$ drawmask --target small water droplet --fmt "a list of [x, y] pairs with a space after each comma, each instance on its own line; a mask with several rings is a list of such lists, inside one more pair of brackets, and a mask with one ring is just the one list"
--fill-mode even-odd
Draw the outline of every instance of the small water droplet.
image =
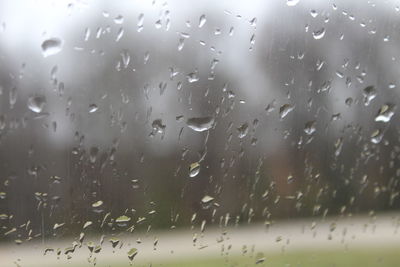
[[288, 6], [293, 6], [297, 5], [300, 1], [301, 0], [287, 0], [286, 3]]
[[128, 251], [127, 255], [128, 253], [128, 257], [130, 261], [134, 261], [133, 260], [137, 254], [138, 252], [139, 251], [135, 248], [132, 248]]
[[116, 42], [119, 42], [122, 37], [123, 37], [124, 33], [124, 29], [122, 27], [120, 28], [119, 29], [117, 33]]
[[294, 177], [291, 175], [290, 174], [287, 178], [287, 183], [290, 184], [294, 181]]
[[199, 81], [199, 76], [198, 78], [197, 72], [192, 72], [194, 73], [191, 73], [187, 75], [187, 79], [189, 83], [193, 83]]
[[125, 215], [122, 215], [115, 219], [115, 222], [120, 226], [126, 226], [126, 225], [130, 220], [131, 222], [131, 218]]
[[88, 41], [90, 37], [91, 32], [92, 31], [88, 28], [85, 29], [84, 37], [84, 41]]
[[89, 113], [93, 113], [97, 111], [98, 110], [98, 106], [95, 104], [90, 104], [89, 107]]
[[160, 19], [155, 22], [155, 27], [156, 29], [160, 29], [162, 27], [162, 23]]
[[255, 16], [254, 18], [249, 21], [249, 22], [252, 27], [256, 27], [257, 22], [257, 18]]
[[46, 40], [41, 44], [42, 52], [43, 56], [46, 57], [57, 54], [58, 53], [62, 50], [63, 45], [63, 41], [61, 39], [57, 38], [51, 38]]
[[244, 138], [248, 133], [248, 128], [249, 130], [248, 123], [246, 123], [248, 122], [244, 123], [238, 128], [237, 129], [239, 133], [238, 136], [240, 138]]
[[199, 23], [198, 27], [200, 28], [203, 27], [206, 22], [206, 17], [203, 13], [203, 15], [201, 15], [199, 19]]
[[85, 222], [85, 223], [83, 227], [83, 229], [85, 229], [94, 223], [92, 221], [89, 221]]
[[124, 21], [124, 17], [122, 15], [118, 15], [118, 16], [114, 18], [114, 22], [117, 24], [122, 24]]
[[373, 99], [375, 99], [375, 98], [377, 94], [376, 90], [374, 86], [367, 86], [363, 91], [364, 101], [364, 103], [367, 107], [370, 104]]
[[371, 135], [371, 142], [375, 144], [376, 144], [380, 143], [383, 137], [383, 131], [379, 129], [375, 130]]
[[55, 223], [53, 227], [53, 230], [56, 230], [64, 226], [66, 224], [64, 223], [59, 223], [61, 224]]
[[285, 118], [291, 111], [293, 111], [294, 108], [295, 107], [289, 104], [285, 104], [281, 106], [279, 110], [279, 115], [281, 119]]
[[46, 98], [42, 95], [37, 95], [29, 97], [27, 105], [30, 110], [36, 113], [41, 113], [43, 110], [46, 104]]
[[120, 240], [114, 237], [111, 237], [109, 240], [112, 245], [113, 249], [114, 248], [119, 244]]
[[310, 9], [310, 15], [314, 18], [318, 16], [318, 14], [316, 10], [312, 9], [311, 11]]
[[197, 162], [193, 163], [192, 163], [189, 168], [189, 176], [192, 178], [198, 175], [200, 171], [200, 164]]
[[379, 110], [375, 118], [375, 121], [380, 122], [389, 122], [392, 117], [394, 114], [394, 112], [395, 106], [391, 104], [384, 104]]
[[314, 30], [312, 34], [314, 39], [318, 40], [324, 37], [325, 33], [325, 28], [320, 28], [322, 29], [319, 29], [315, 31]]
[[314, 120], [312, 121], [310, 121], [306, 122], [304, 129], [304, 132], [308, 135], [312, 135], [316, 130], [316, 121]]
[[214, 124], [214, 118], [210, 116], [206, 117], [197, 117], [189, 118], [186, 123], [187, 123], [187, 126], [193, 130], [198, 132], [202, 132], [210, 129]]
[[353, 102], [353, 100], [350, 96], [349, 98], [346, 98], [345, 103], [347, 106], [351, 106]]
[[263, 253], [261, 252], [260, 252], [256, 254], [256, 259], [255, 264], [260, 264], [264, 262], [265, 261], [265, 257]]
[[137, 31], [140, 32], [143, 30], [144, 16], [144, 14], [142, 13], [141, 14], [140, 13], [138, 17], [138, 21], [137, 25], [138, 27]]
[[103, 201], [99, 200], [99, 201], [94, 202], [92, 205], [93, 208], [97, 208], [103, 205]]
[[201, 199], [201, 203], [204, 209], [208, 209], [211, 205], [214, 200], [214, 198], [208, 195], [206, 195]]
[[157, 119], [152, 122], [153, 134], [154, 134], [158, 133], [163, 134], [165, 133], [166, 125], [163, 124], [161, 119]]

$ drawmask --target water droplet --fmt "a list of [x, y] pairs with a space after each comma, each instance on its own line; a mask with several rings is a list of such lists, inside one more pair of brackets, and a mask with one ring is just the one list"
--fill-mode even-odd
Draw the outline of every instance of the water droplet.
[[253, 19], [249, 20], [249, 22], [252, 27], [256, 27], [257, 22], [257, 18], [255, 16]]
[[153, 134], [154, 134], [158, 133], [163, 134], [165, 133], [166, 125], [163, 124], [161, 119], [157, 119], [152, 122]]
[[395, 106], [391, 104], [384, 104], [379, 110], [375, 118], [375, 121], [380, 122], [389, 122], [394, 114], [394, 112]]
[[229, 36], [233, 36], [234, 32], [234, 27], [230, 27], [229, 31], [228, 35], [229, 33]]
[[124, 29], [121, 27], [118, 31], [117, 33], [116, 42], [120, 42], [118, 41], [123, 37], [124, 33]]
[[57, 54], [58, 53], [62, 50], [63, 45], [63, 41], [61, 39], [57, 38], [51, 38], [44, 41], [41, 46], [43, 56], [46, 57]]
[[184, 38], [180, 38], [178, 44], [178, 51], [181, 51], [183, 49], [185, 42], [184, 43], [185, 39]]
[[261, 252], [260, 252], [256, 254], [256, 259], [255, 264], [260, 264], [264, 262], [265, 261], [265, 257], [263, 253]]
[[148, 64], [146, 63], [148, 62], [150, 57], [150, 54], [147, 50], [144, 55], [144, 64]]
[[318, 14], [316, 10], [312, 9], [311, 11], [310, 9], [310, 15], [314, 18], [318, 16]]
[[29, 97], [27, 105], [30, 110], [36, 113], [41, 113], [43, 110], [46, 104], [46, 99], [44, 96], [40, 95], [37, 95]]
[[83, 229], [85, 229], [94, 223], [92, 221], [89, 221], [85, 222], [85, 223], [83, 227]]
[[13, 109], [13, 108], [16, 103], [18, 94], [17, 93], [17, 89], [18, 88], [14, 87], [10, 90], [9, 95], [9, 104], [11, 109]]
[[125, 215], [121, 215], [123, 216], [118, 216], [120, 217], [116, 218], [115, 222], [118, 223], [126, 223], [130, 221], [131, 219], [131, 218]]
[[142, 13], [141, 14], [140, 13], [138, 17], [138, 21], [137, 25], [138, 27], [137, 31], [140, 32], [143, 30], [144, 16], [144, 14]]
[[111, 243], [113, 248], [114, 248], [119, 244], [120, 240], [114, 237], [113, 237], [109, 239], [110, 243]]
[[66, 224], [64, 223], [59, 223], [61, 224], [55, 223], [53, 227], [53, 230], [56, 230], [60, 228]]
[[193, 130], [198, 132], [202, 132], [210, 129], [214, 124], [214, 118], [210, 116], [206, 117], [197, 117], [189, 118], [187, 121], [187, 126]]
[[331, 119], [331, 121], [336, 121], [341, 119], [341, 113], [335, 113], [337, 114], [332, 114]]
[[281, 106], [279, 110], [279, 115], [281, 119], [285, 118], [291, 111], [293, 111], [294, 108], [295, 107], [289, 104], [285, 104]]
[[289, 6], [293, 6], [297, 5], [300, 1], [301, 0], [287, 0], [286, 4]]
[[321, 29], [315, 31], [314, 30], [312, 34], [314, 39], [318, 40], [319, 39], [323, 38], [325, 34], [325, 28], [321, 28]]
[[187, 77], [188, 82], [191, 83], [197, 82], [199, 79], [198, 75], [197, 77], [197, 72], [195, 72], [188, 74]]
[[197, 162], [193, 163], [190, 166], [189, 171], [189, 175], [190, 177], [194, 177], [198, 175], [200, 171], [200, 164]]
[[201, 200], [201, 202], [203, 209], [207, 209], [210, 208], [214, 200], [214, 198], [208, 195], [205, 195]]
[[162, 23], [161, 20], [157, 20], [155, 23], [155, 27], [156, 29], [160, 29], [162, 27]]
[[93, 208], [97, 208], [103, 205], [103, 201], [99, 200], [99, 201], [94, 202], [92, 205]]
[[86, 245], [88, 248], [90, 252], [94, 252], [93, 251], [95, 247], [95, 244], [91, 241], [89, 242], [87, 242]]
[[314, 120], [312, 121], [310, 121], [305, 124], [304, 131], [307, 135], [312, 135], [316, 130], [316, 121]]
[[353, 102], [353, 99], [350, 97], [345, 100], [345, 104], [348, 106], [351, 106]]
[[89, 107], [89, 113], [93, 113], [97, 111], [98, 110], [98, 106], [95, 104], [90, 104]]
[[202, 201], [201, 199], [202, 204], [208, 204], [214, 200], [214, 198], [208, 195], [205, 195], [202, 199]]
[[367, 107], [371, 102], [374, 98], [375, 98], [377, 94], [376, 90], [374, 86], [367, 86], [363, 91], [364, 101], [364, 103]]
[[128, 257], [130, 261], [134, 261], [133, 260], [137, 254], [138, 252], [139, 251], [135, 248], [132, 248], [128, 251], [127, 255], [128, 253]]
[[256, 38], [255, 34], [253, 34], [250, 39], [250, 45], [254, 45], [255, 43], [255, 36]]
[[50, 252], [54, 252], [54, 249], [52, 248], [45, 248], [44, 252], [44, 256], [45, 255]]
[[91, 32], [92, 31], [88, 28], [85, 29], [84, 37], [84, 41], [88, 41], [90, 37]]
[[375, 130], [371, 135], [371, 142], [375, 144], [376, 144], [380, 143], [383, 137], [383, 131], [379, 129]]
[[124, 21], [124, 17], [122, 15], [118, 15], [118, 16], [114, 18], [114, 22], [117, 24], [122, 24]]
[[237, 129], [239, 133], [238, 136], [240, 138], [244, 138], [248, 133], [248, 128], [249, 130], [248, 123], [246, 123], [248, 122], [244, 123], [238, 128]]
[[199, 23], [198, 27], [200, 28], [203, 27], [206, 22], [206, 17], [203, 13], [203, 15], [201, 15], [199, 19]]

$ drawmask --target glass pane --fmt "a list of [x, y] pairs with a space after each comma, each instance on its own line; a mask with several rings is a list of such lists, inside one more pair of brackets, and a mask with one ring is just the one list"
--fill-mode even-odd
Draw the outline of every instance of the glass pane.
[[0, 266], [253, 266], [397, 266], [400, 261], [397, 250], [399, 246], [400, 204], [399, 198], [400, 158], [398, 105], [399, 99], [399, 7], [397, 1], [314, 1], [310, 0], [238, 1], [146, 1], [34, 0], [20, 1], [2, 0], [0, 7]]

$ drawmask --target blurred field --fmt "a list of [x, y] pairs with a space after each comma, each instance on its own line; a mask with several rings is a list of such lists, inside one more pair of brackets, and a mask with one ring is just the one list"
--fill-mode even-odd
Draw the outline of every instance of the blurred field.
[[[400, 266], [400, 240], [399, 236], [400, 216], [396, 213], [388, 214], [379, 214], [375, 217], [363, 216], [340, 218], [327, 218], [314, 224], [311, 219], [284, 221], [276, 222], [267, 229], [264, 224], [256, 224], [240, 227], [229, 227], [225, 229], [213, 228], [208, 228], [202, 236], [197, 229], [189, 230], [162, 231], [147, 233], [122, 234], [118, 236], [121, 246], [113, 249], [109, 241], [110, 236], [105, 237], [105, 241], [99, 253], [90, 253], [86, 243], [92, 241], [97, 244], [101, 238], [97, 235], [89, 236], [68, 258], [64, 250], [71, 245], [72, 239], [47, 240], [43, 243], [39, 242], [29, 242], [19, 245], [13, 245], [1, 244], [0, 249], [0, 267], [22, 266], [26, 267], [63, 266], [91, 266], [114, 267], [131, 266], [127, 254], [131, 248], [137, 248], [138, 252], [133, 261], [133, 266], [153, 267], [158, 266], [186, 266], [190, 267], [203, 266], [211, 267], [216, 266], [254, 266], [259, 259], [265, 258], [264, 262], [260, 262], [257, 266], [280, 266], [284, 267], [299, 266], [315, 267], [352, 266], [373, 266], [396, 267]], [[57, 255], [54, 251], [43, 256], [45, 248], [59, 249], [61, 253]], [[193, 232], [199, 232], [197, 243], [193, 243]], [[155, 237], [159, 242], [154, 246]], [[140, 244], [136, 242], [137, 238], [141, 240]]]
[[[265, 254], [265, 261], [257, 264], [257, 257], [251, 256], [244, 256], [240, 257], [234, 256], [228, 256], [212, 259], [202, 259], [190, 260], [162, 263], [150, 263], [142, 265], [133, 265], [146, 267], [150, 266], [179, 267], [197, 267], [244, 266], [279, 266], [286, 267], [290, 266], [319, 267], [331, 267], [335, 266], [346, 267], [360, 266], [367, 267], [373, 267], [377, 266], [386, 267], [398, 267], [400, 263], [400, 258], [399, 249], [391, 249], [340, 251], [308, 251], [289, 253], [281, 253]], [[127, 264], [103, 265], [99, 262], [98, 266], [127, 266]]]

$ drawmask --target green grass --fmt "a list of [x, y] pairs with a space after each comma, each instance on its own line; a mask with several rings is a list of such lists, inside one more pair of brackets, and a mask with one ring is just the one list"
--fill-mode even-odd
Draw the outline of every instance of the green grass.
[[[158, 263], [138, 264], [132, 266], [173, 267], [220, 267], [227, 266], [231, 267], [238, 266], [243, 267], [247, 266], [280, 267], [335, 267], [359, 267], [400, 267], [400, 247], [399, 249], [379, 250], [374, 250], [362, 251], [362, 250], [346, 252], [344, 251], [303, 252], [274, 254], [264, 253], [265, 262], [255, 265], [256, 257], [246, 256], [226, 256], [214, 259], [204, 259], [188, 260], [173, 262]], [[130, 264], [122, 264], [117, 267], [128, 266]]]

